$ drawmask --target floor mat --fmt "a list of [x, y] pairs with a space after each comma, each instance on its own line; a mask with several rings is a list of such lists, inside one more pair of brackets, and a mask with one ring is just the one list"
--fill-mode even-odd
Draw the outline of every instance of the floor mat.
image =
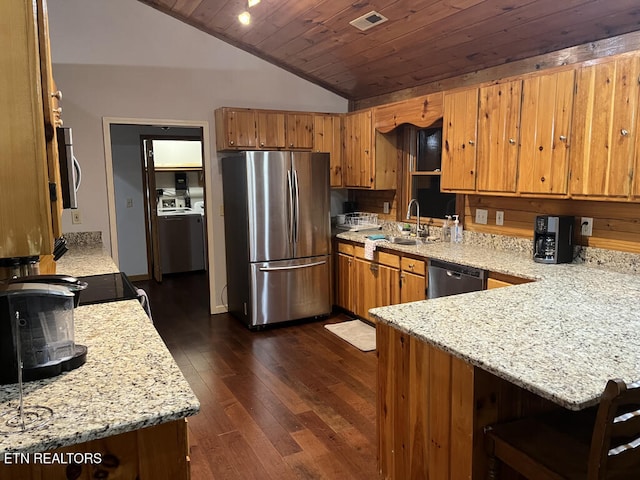
[[325, 328], [362, 351], [371, 351], [376, 349], [376, 332], [375, 328], [359, 320], [353, 320], [339, 323], [323, 325]]

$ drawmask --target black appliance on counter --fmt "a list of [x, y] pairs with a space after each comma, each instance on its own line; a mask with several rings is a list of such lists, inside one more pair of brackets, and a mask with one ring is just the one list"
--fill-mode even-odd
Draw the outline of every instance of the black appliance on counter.
[[74, 302], [75, 294], [68, 287], [53, 283], [14, 282], [0, 285], [0, 384], [17, 383], [20, 379], [27, 381], [51, 377], [83, 365], [86, 360], [87, 350], [85, 346], [74, 344]]
[[576, 217], [570, 216], [552, 216], [544, 215], [536, 217], [534, 229], [534, 247], [533, 260], [539, 263], [555, 264], [560, 263], [570, 263], [573, 259], [573, 228]]
[[87, 283], [87, 287], [82, 293], [79, 299], [79, 305], [87, 305], [117, 301], [125, 300], [138, 299], [137, 289], [133, 285], [125, 273], [121, 272], [79, 277], [77, 279]]

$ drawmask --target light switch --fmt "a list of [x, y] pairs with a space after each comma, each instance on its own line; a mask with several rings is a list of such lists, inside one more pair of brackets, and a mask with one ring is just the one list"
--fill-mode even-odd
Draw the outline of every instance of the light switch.
[[389, 202], [384, 202], [383, 205], [383, 213], [388, 214], [390, 211], [390, 206]]
[[501, 226], [504, 224], [504, 212], [502, 211], [497, 211], [496, 214], [496, 225]]

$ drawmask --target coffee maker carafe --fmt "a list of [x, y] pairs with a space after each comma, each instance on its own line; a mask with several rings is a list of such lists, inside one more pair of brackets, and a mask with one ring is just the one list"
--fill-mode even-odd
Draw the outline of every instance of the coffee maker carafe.
[[570, 263], [573, 259], [573, 245], [572, 245], [574, 218], [573, 216], [549, 216], [545, 215], [536, 217], [534, 229], [534, 249], [533, 258], [535, 262], [552, 264], [563, 263]]

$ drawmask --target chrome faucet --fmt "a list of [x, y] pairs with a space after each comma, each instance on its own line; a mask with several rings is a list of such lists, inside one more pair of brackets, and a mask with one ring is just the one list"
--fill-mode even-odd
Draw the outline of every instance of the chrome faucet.
[[416, 207], [416, 214], [417, 218], [416, 229], [416, 236], [420, 236], [421, 232], [420, 219], [420, 207], [418, 202], [416, 198], [412, 199], [411, 199], [408, 205], [407, 213], [406, 215], [406, 219], [409, 220], [411, 216], [411, 208], [414, 203], [415, 203]]

